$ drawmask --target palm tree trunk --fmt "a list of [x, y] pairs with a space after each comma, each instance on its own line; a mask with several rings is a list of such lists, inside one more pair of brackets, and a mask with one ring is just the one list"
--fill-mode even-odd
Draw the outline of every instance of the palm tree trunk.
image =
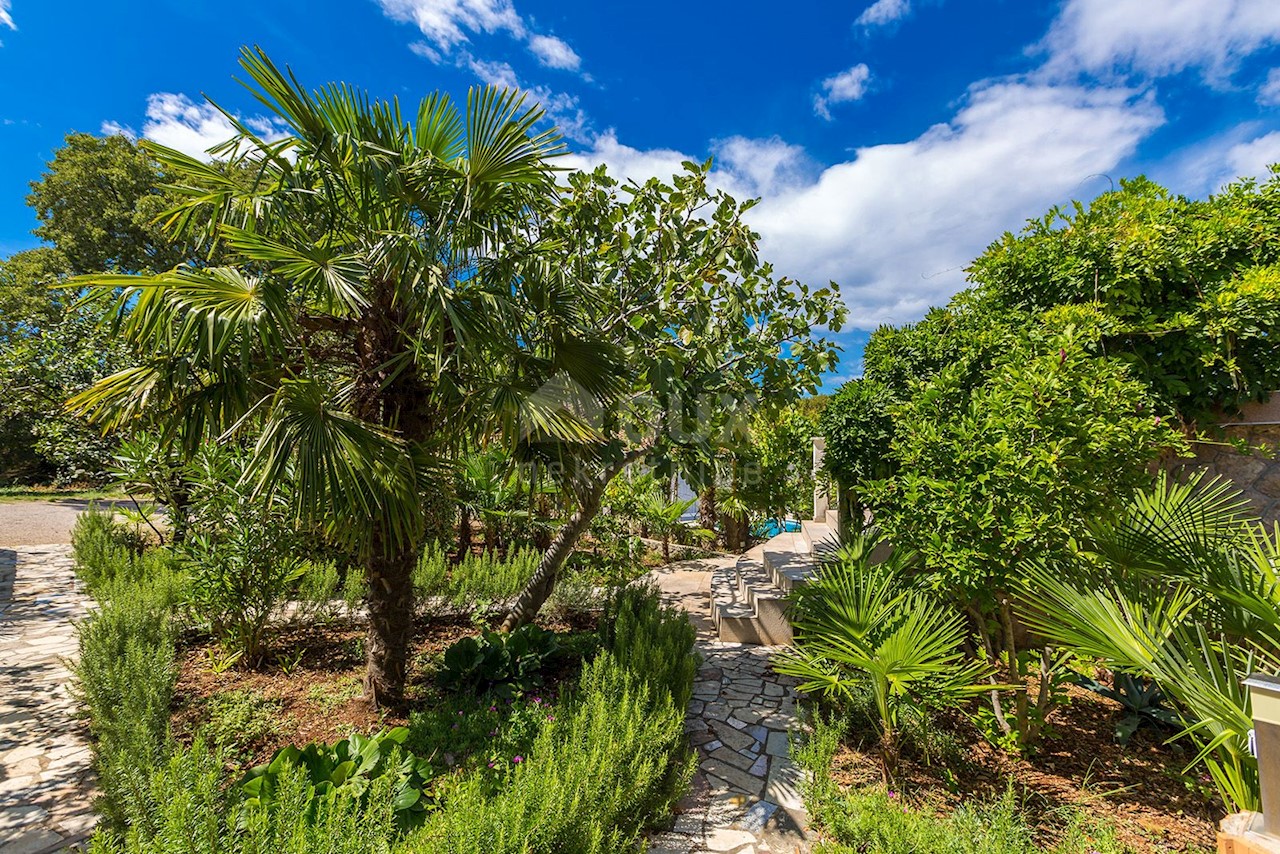
[[714, 533], [719, 539], [716, 499], [716, 488], [714, 483], [706, 488], [699, 497], [699, 522], [701, 527]]
[[401, 549], [394, 554], [386, 555], [375, 552], [366, 565], [368, 584], [368, 630], [366, 646], [365, 696], [377, 706], [398, 706], [403, 703], [409, 645], [411, 640], [414, 605], [411, 575], [416, 558], [412, 551]]
[[457, 559], [461, 560], [466, 557], [471, 548], [472, 538], [471, 517], [468, 507], [463, 503], [459, 508], [458, 542]]

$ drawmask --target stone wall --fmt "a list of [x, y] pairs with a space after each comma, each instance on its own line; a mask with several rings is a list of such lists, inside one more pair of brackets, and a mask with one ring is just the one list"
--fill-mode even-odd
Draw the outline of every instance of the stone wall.
[[1221, 425], [1228, 439], [1244, 440], [1253, 451], [1243, 454], [1229, 444], [1194, 443], [1195, 459], [1193, 464], [1230, 479], [1242, 490], [1268, 525], [1280, 520], [1280, 417], [1276, 410], [1280, 405], [1280, 393], [1268, 403], [1246, 408], [1239, 421]]

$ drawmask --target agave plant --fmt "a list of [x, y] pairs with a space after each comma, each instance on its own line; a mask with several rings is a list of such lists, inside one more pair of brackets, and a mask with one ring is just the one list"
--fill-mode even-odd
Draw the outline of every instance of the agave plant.
[[1032, 606], [1027, 622], [1052, 642], [1099, 659], [1111, 668], [1148, 677], [1173, 701], [1183, 727], [1178, 736], [1192, 740], [1198, 751], [1191, 765], [1203, 763], [1225, 804], [1232, 810], [1257, 810], [1260, 805], [1256, 761], [1246, 746], [1252, 719], [1243, 679], [1254, 670], [1280, 668], [1280, 589], [1276, 568], [1280, 558], [1280, 531], [1269, 531], [1249, 513], [1241, 493], [1223, 480], [1206, 480], [1201, 472], [1181, 484], [1162, 474], [1151, 491], [1138, 494], [1118, 517], [1090, 525], [1075, 566], [1036, 567], [1029, 572], [1024, 594]]
[[816, 578], [793, 594], [794, 647], [782, 655], [775, 667], [780, 672], [800, 678], [800, 690], [850, 704], [869, 694], [876, 713], [885, 782], [890, 782], [896, 762], [898, 729], [905, 710], [922, 704], [955, 705], [967, 697], [990, 689], [987, 664], [965, 660], [961, 646], [966, 630], [961, 614], [914, 584], [910, 572], [916, 556], [893, 551], [879, 564], [872, 560], [880, 535], [872, 528], [849, 538], [823, 567]]

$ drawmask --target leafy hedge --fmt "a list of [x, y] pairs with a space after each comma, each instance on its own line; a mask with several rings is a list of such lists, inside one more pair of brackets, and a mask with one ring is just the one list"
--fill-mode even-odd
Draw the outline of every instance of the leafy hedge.
[[185, 582], [167, 553], [159, 550], [138, 554], [122, 544], [108, 514], [85, 514], [72, 534], [78, 572], [97, 598], [100, 607], [78, 627], [80, 656], [75, 668], [78, 695], [88, 711], [90, 729], [95, 741], [95, 766], [102, 791], [98, 807], [115, 826], [149, 820], [148, 810], [141, 808], [152, 770], [166, 762], [171, 748], [169, 717], [175, 679], [175, 631], [171, 615]]

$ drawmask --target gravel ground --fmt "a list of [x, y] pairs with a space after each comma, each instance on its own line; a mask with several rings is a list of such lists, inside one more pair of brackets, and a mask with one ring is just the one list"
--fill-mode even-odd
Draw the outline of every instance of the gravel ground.
[[50, 500], [30, 500], [0, 501], [0, 548], [29, 545], [65, 544], [70, 542], [70, 533], [78, 514], [88, 508], [90, 502], [82, 499], [54, 499]]

